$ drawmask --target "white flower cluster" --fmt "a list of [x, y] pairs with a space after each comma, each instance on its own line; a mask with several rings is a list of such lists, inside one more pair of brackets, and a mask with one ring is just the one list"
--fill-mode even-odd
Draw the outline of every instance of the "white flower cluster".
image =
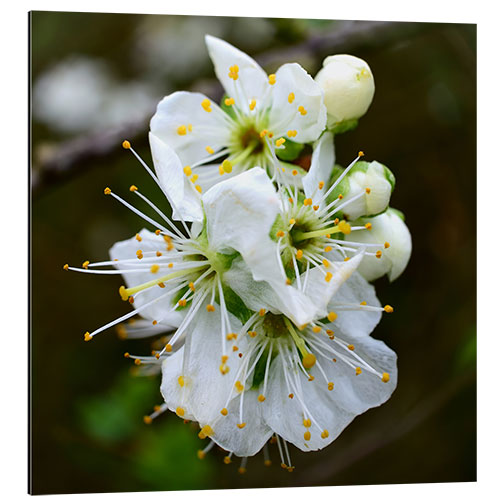
[[[315, 80], [296, 63], [282, 65], [275, 74], [267, 75], [253, 59], [222, 40], [207, 35], [207, 48], [225, 93], [221, 106], [199, 93], [177, 92], [162, 99], [151, 122], [150, 139], [154, 171], [124, 142], [155, 180], [173, 210], [171, 219], [133, 185], [129, 190], [156, 215], [153, 219], [106, 187], [105, 191], [147, 221], [155, 231], [143, 229], [134, 238], [114, 244], [109, 261], [83, 264], [82, 268], [64, 268], [82, 272], [123, 275], [126, 284], [120, 288], [120, 296], [135, 307], [131, 312], [84, 336], [86, 341], [116, 324], [129, 339], [163, 334], [160, 347], [150, 356], [127, 355], [150, 372], [161, 368], [163, 404], [144, 420], [148, 422], [167, 409], [200, 425], [199, 438], [210, 438], [200, 457], [215, 443], [235, 456], [250, 457], [263, 449], [268, 463], [267, 441], [277, 441], [283, 467], [292, 470], [287, 442], [305, 451], [319, 450], [332, 442], [357, 415], [388, 400], [397, 383], [396, 353], [370, 335], [384, 312], [393, 312], [391, 305], [381, 306], [369, 281], [386, 274], [392, 281], [405, 269], [411, 250], [410, 234], [398, 212], [387, 207], [396, 180], [388, 168], [377, 162], [361, 162], [361, 151], [346, 169], [335, 164], [333, 139], [345, 123], [358, 119], [368, 108], [375, 89], [368, 64], [350, 56], [330, 56]], [[139, 313], [142, 319], [123, 323]]]

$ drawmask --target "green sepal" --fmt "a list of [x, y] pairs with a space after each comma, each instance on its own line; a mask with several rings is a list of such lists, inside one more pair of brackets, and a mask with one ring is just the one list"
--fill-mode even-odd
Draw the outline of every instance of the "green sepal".
[[[255, 367], [253, 376], [251, 389], [257, 389], [263, 382], [265, 377], [265, 373], [269, 352], [270, 347], [269, 344], [260, 357]], [[271, 355], [271, 359], [270, 364], [273, 360], [276, 356], [278, 354], [273, 352]]]
[[[242, 300], [229, 286], [222, 284], [223, 291], [225, 304], [228, 311], [239, 319], [244, 325], [254, 313], [254, 312], [247, 308]], [[217, 303], [220, 305], [219, 299], [218, 297]]]
[[358, 120], [356, 119], [350, 119], [352, 120], [347, 120], [337, 123], [333, 124], [333, 126], [329, 127], [329, 131], [330, 131], [335, 134], [339, 134], [352, 130], [356, 128], [358, 124]]
[[287, 162], [295, 160], [300, 154], [304, 148], [304, 144], [300, 143], [294, 142], [285, 138], [284, 149], [276, 149], [275, 151], [276, 155], [279, 159]]
[[390, 207], [388, 207], [386, 211], [389, 213], [392, 213], [397, 216], [404, 222], [405, 222], [405, 217], [404, 213], [397, 209]]
[[221, 109], [231, 117], [232, 119], [236, 119], [236, 114], [233, 108], [234, 105], [230, 106], [226, 105], [224, 100], [230, 97], [226, 94], [224, 94], [221, 100], [220, 105]]

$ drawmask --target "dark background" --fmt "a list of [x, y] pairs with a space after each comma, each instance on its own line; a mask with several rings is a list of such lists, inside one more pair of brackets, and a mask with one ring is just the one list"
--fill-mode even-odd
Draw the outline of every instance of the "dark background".
[[[32, 78], [32, 353], [32, 491], [37, 494], [123, 491], [464, 481], [476, 480], [476, 27], [471, 25], [162, 16], [36, 12], [31, 14]], [[195, 428], [168, 413], [147, 427], [141, 420], [160, 401], [159, 378], [131, 376], [130, 361], [123, 358], [123, 351], [145, 353], [151, 349], [147, 341], [121, 341], [111, 330], [89, 343], [83, 343], [83, 334], [129, 310], [118, 297], [120, 278], [64, 273], [63, 263], [78, 265], [85, 260], [106, 260], [109, 246], [136, 233], [144, 224], [102, 192], [106, 185], [127, 197], [129, 184], [136, 184], [164, 208], [164, 202], [139, 164], [119, 146], [127, 137], [148, 163], [147, 124], [160, 97], [178, 89], [202, 90], [215, 99], [221, 96], [202, 38], [206, 32], [221, 37], [257, 58], [270, 74], [282, 63], [298, 61], [314, 76], [327, 54], [350, 53], [368, 61], [377, 85], [373, 104], [355, 131], [336, 137], [337, 161], [346, 166], [359, 150], [390, 167], [398, 180], [390, 205], [404, 211], [413, 239], [413, 254], [406, 272], [392, 285], [383, 277], [376, 284], [381, 302], [395, 305], [395, 313], [384, 317], [374, 334], [398, 353], [399, 384], [392, 398], [384, 405], [358, 417], [333, 444], [322, 451], [308, 454], [292, 450], [293, 474], [282, 470], [273, 447], [273, 467], [264, 467], [262, 455], [249, 460], [246, 476], [237, 474], [238, 462], [224, 466], [222, 451], [213, 451], [201, 462], [195, 452], [202, 446]]]

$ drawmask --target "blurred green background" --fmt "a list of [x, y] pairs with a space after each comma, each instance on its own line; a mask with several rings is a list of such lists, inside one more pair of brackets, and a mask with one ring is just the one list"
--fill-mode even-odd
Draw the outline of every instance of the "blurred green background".
[[[32, 71], [32, 356], [31, 413], [32, 491], [37, 494], [95, 492], [462, 481], [476, 480], [476, 25], [334, 21], [35, 12], [31, 14]], [[246, 475], [237, 474], [238, 463], [223, 465], [224, 452], [214, 450], [201, 462], [195, 452], [207, 443], [199, 441], [196, 429], [169, 413], [148, 426], [141, 419], [161, 400], [158, 377], [134, 377], [123, 352], [145, 353], [151, 350], [148, 341], [122, 341], [110, 330], [91, 343], [83, 343], [83, 334], [130, 310], [118, 297], [119, 278], [64, 273], [63, 263], [78, 265], [85, 260], [105, 260], [112, 243], [133, 236], [144, 224], [102, 192], [106, 185], [125, 196], [133, 182], [161, 206], [165, 205], [147, 174], [119, 144], [127, 137], [147, 161], [151, 161], [147, 143], [148, 122], [160, 98], [178, 89], [202, 90], [219, 99], [221, 94], [202, 40], [205, 33], [222, 37], [257, 58], [269, 73], [285, 62], [298, 61], [314, 76], [326, 54], [351, 53], [367, 60], [374, 73], [377, 91], [371, 108], [355, 130], [336, 138], [337, 161], [345, 166], [360, 150], [389, 166], [398, 178], [391, 205], [403, 211], [413, 238], [413, 254], [407, 270], [393, 285], [381, 278], [376, 285], [381, 302], [395, 305], [395, 314], [383, 318], [374, 334], [399, 354], [399, 386], [389, 402], [358, 417], [330, 447], [309, 455], [293, 449], [294, 473], [283, 471], [272, 446], [273, 467], [264, 467], [262, 455], [249, 460]]]

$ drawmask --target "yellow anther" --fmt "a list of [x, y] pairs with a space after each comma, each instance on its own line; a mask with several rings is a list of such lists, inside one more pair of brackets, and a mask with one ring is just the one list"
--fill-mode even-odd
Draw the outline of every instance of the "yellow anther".
[[325, 267], [329, 267], [330, 266], [330, 262], [326, 259], [323, 259], [322, 262]]
[[230, 161], [226, 159], [226, 160], [223, 161], [222, 165], [222, 169], [223, 169], [225, 173], [231, 173], [232, 171], [232, 165]]
[[150, 269], [150, 272], [154, 274], [157, 273], [160, 268], [160, 266], [156, 264], [153, 264]]
[[211, 107], [211, 103], [209, 99], [205, 98], [207, 99], [203, 99], [201, 103], [202, 108], [207, 112], [211, 112], [212, 111]]
[[327, 272], [325, 276], [325, 280], [326, 282], [330, 282], [330, 280], [331, 280], [333, 276], [331, 272]]
[[125, 358], [129, 358], [130, 356], [131, 355], [127, 352], [125, 352], [124, 355]]
[[292, 169], [292, 175], [294, 176], [298, 175], [298, 171], [294, 169], [293, 171]]
[[207, 147], [205, 148], [208, 153], [210, 154], [214, 154], [214, 149], [209, 146], [205, 146]]
[[104, 190], [104, 194], [107, 195], [111, 194], [111, 189], [108, 187], [107, 186]]
[[158, 230], [155, 230], [155, 233], [157, 236], [161, 234], [161, 230], [160, 229], [156, 229]]
[[372, 225], [371, 223], [367, 223], [366, 222], [365, 227], [367, 230], [371, 230], [372, 229]]
[[314, 354], [310, 353], [306, 353], [303, 357], [302, 359], [302, 363], [305, 368], [308, 369], [314, 366], [316, 362], [316, 358]]
[[363, 301], [361, 302], [360, 303], [361, 306], [366, 306], [367, 304], [367, 302], [365, 301]]
[[119, 289], [119, 293], [123, 301], [127, 301], [129, 297], [129, 295], [125, 287], [125, 286], [122, 285]]
[[161, 257], [163, 255], [162, 252], [158, 251], [157, 250], [156, 255], [157, 257]]
[[316, 378], [314, 376], [310, 375], [309, 376], [308, 381], [312, 381]]
[[279, 239], [280, 238], [284, 237], [285, 234], [284, 231], [280, 230], [276, 233], [276, 235]]
[[178, 305], [182, 307], [186, 306], [187, 302], [186, 299], [181, 299], [178, 301]]
[[359, 151], [358, 153], [358, 157], [363, 157], [364, 156], [364, 152], [363, 151]]
[[290, 197], [289, 196], [288, 201], [293, 204], [293, 199], [294, 198]]
[[362, 371], [360, 367], [356, 367], [355, 372], [356, 376], [362, 373]]
[[294, 225], [296, 222], [297, 221], [293, 218], [292, 217], [289, 221], [290, 226], [291, 225]]
[[195, 287], [193, 282], [190, 282], [188, 285], [190, 289], [190, 290], [194, 292], [195, 291]]
[[303, 422], [304, 427], [309, 428], [307, 427], [311, 427], [311, 420], [309, 419], [304, 419]]
[[229, 70], [230, 70], [228, 75], [229, 77], [230, 78], [236, 81], [238, 78], [239, 67], [236, 65], [234, 65], [229, 68]]
[[350, 224], [343, 220], [339, 222], [338, 227], [341, 232], [346, 235], [351, 233], [351, 228]]
[[178, 135], [186, 135], [187, 131], [186, 126], [184, 125], [182, 125], [178, 127], [177, 130]]
[[236, 381], [235, 386], [235, 387], [238, 392], [242, 392], [244, 390], [244, 386], [240, 381]]
[[308, 206], [312, 205], [312, 199], [310, 198], [305, 198], [303, 204], [304, 206]]
[[384, 307], [384, 311], [388, 313], [392, 313], [394, 311], [393, 307], [389, 305], [385, 305]]
[[327, 317], [330, 322], [332, 322], [336, 320], [338, 316], [335, 312], [332, 311], [328, 313]]
[[263, 317], [266, 313], [266, 310], [263, 308], [262, 307], [259, 311], [259, 316]]
[[252, 99], [249, 105], [249, 108], [252, 112], [255, 109], [256, 105], [256, 100], [254, 99]]
[[142, 237], [138, 234], [136, 234], [135, 239], [140, 242], [142, 241]]
[[287, 396], [291, 399], [295, 398], [294, 397], [294, 394], [292, 393], [291, 393]]
[[163, 289], [164, 287], [165, 289], [165, 284], [163, 282], [159, 282], [161, 283], [158, 283], [158, 286]]
[[325, 252], [330, 252], [332, 249], [332, 247], [330, 246], [326, 246], [324, 249]]
[[239, 349], [238, 346], [233, 346], [232, 348], [233, 352], [235, 352]]
[[289, 279], [291, 278], [287, 278], [285, 281], [286, 285], [291, 285], [292, 283], [293, 282]]
[[270, 74], [268, 79], [269, 83], [269, 84], [274, 85], [276, 82], [276, 75], [274, 74]]
[[91, 263], [87, 260], [82, 263], [82, 268], [87, 269], [88, 269], [88, 265]]
[[353, 351], [355, 350], [355, 346], [352, 344], [350, 344], [346, 347], [350, 350]]
[[227, 416], [228, 412], [227, 408], [223, 408], [220, 412], [223, 416]]
[[367, 187], [365, 190], [366, 194], [370, 194], [371, 193], [371, 189]]
[[189, 132], [192, 132], [193, 128], [193, 125], [192, 124], [188, 124], [188, 125], [187, 127]]
[[129, 188], [130, 193], [131, 192], [134, 192], [138, 190], [138, 189], [135, 185], [131, 185]]
[[197, 453], [197, 457], [201, 460], [203, 460], [204, 459], [206, 455], [204, 451], [202, 450], [198, 450]]
[[284, 469], [287, 469], [287, 465], [285, 463], [281, 463], [281, 467]]
[[116, 326], [116, 331], [119, 338], [122, 339], [122, 340], [127, 338], [127, 332], [125, 327], [121, 324], [120, 324]]
[[295, 99], [295, 95], [292, 91], [288, 96], [288, 102], [292, 104]]
[[328, 385], [328, 390], [331, 391], [332, 391], [334, 387], [334, 383], [333, 382], [329, 382]]
[[165, 348], [166, 352], [171, 352], [172, 350], [172, 345], [170, 344], [166, 344]]
[[223, 458], [224, 465], [225, 463], [226, 465], [231, 463], [231, 457], [228, 455]]
[[210, 436], [213, 435], [213, 429], [208, 425], [204, 425], [206, 426], [203, 426], [198, 434], [198, 437], [201, 439], [205, 439], [205, 438]]
[[307, 430], [304, 434], [304, 440], [308, 441], [309, 440], [311, 439], [311, 433], [308, 431]]
[[339, 200], [342, 200], [343, 199], [343, 195], [341, 194], [339, 194], [338, 197]]
[[275, 142], [276, 147], [281, 147], [286, 141], [286, 139], [282, 138], [278, 139]]
[[135, 359], [134, 362], [134, 364], [138, 366], [141, 365], [141, 360], [139, 359]]
[[224, 168], [223, 170], [222, 165], [219, 165], [219, 175], [224, 175]]
[[260, 133], [261, 134], [259, 134], [261, 138], [263, 138], [268, 134], [268, 130], [267, 129], [263, 129]]
[[134, 302], [134, 297], [130, 296], [132, 297], [129, 297], [128, 302], [131, 304], [135, 303]]
[[329, 437], [329, 433], [325, 428], [321, 434], [321, 438], [325, 439]]
[[242, 467], [239, 467], [238, 469], [238, 473], [241, 474], [245, 474], [246, 472], [246, 468]]
[[258, 399], [259, 402], [264, 402], [266, 398], [265, 397], [264, 395], [260, 394], [257, 399]]
[[185, 175], [188, 177], [192, 175], [192, 170], [190, 166], [185, 166], [183, 169]]
[[202, 193], [202, 189], [200, 185], [195, 185], [195, 189], [201, 194]]
[[314, 333], [320, 333], [321, 331], [321, 327], [317, 325], [314, 325], [312, 329]]
[[380, 250], [378, 250], [375, 255], [376, 258], [380, 259], [382, 256], [382, 251]]
[[228, 357], [227, 355], [223, 355], [221, 358], [221, 361], [223, 364], [227, 362], [228, 361]]
[[303, 116], [307, 114], [307, 110], [302, 106], [300, 106], [298, 107], [298, 111], [302, 116], [303, 114]]
[[383, 373], [381, 378], [382, 382], [386, 383], [389, 382], [390, 378], [390, 375], [386, 372]]
[[303, 250], [299, 249], [298, 251], [297, 249], [296, 258], [299, 260], [301, 260], [303, 256]]
[[128, 140], [124, 140], [122, 143], [122, 147], [125, 149], [130, 149], [131, 145], [129, 141]]
[[243, 423], [238, 423], [237, 426], [239, 429], [243, 429], [246, 425], [246, 423], [242, 422]]
[[67, 271], [69, 269], [69, 265], [68, 264], [64, 264], [63, 267], [63, 269]]
[[271, 466], [272, 464], [271, 460], [267, 459], [264, 461], [264, 465], [267, 467]]
[[212, 304], [208, 304], [206, 307], [207, 312], [214, 312], [215, 310], [214, 306]]
[[386, 249], [390, 247], [390, 244], [387, 242], [384, 243], [384, 248]]
[[140, 249], [136, 251], [136, 255], [138, 259], [142, 259], [143, 257], [142, 249], [141, 251]]
[[235, 102], [234, 98], [226, 98], [224, 101], [225, 105], [227, 106], [231, 106], [235, 104]]
[[143, 419], [144, 423], [149, 425], [151, 424], [153, 420], [152, 417], [146, 415], [146, 416], [143, 417]]
[[252, 338], [256, 337], [257, 333], [256, 331], [248, 331], [248, 335]]
[[184, 416], [185, 412], [185, 410], [181, 407], [177, 407], [175, 413], [176, 411], [176, 414], [180, 417]]
[[88, 342], [88, 341], [92, 340], [93, 337], [91, 336], [89, 332], [86, 332], [84, 335], [84, 341]]
[[320, 181], [318, 185], [318, 187], [320, 190], [323, 189], [324, 185], [325, 185], [324, 181]]
[[178, 383], [180, 387], [183, 387], [185, 383], [185, 380], [183, 376], [179, 376], [177, 380]]
[[332, 330], [328, 329], [326, 329], [326, 332], [328, 336], [333, 335], [334, 332]]
[[229, 366], [225, 365], [226, 364], [221, 364], [219, 368], [219, 369], [222, 374], [223, 375], [227, 374], [230, 370]]
[[287, 133], [287, 135], [289, 138], [294, 137], [296, 137], [297, 133], [297, 131], [295, 130], [289, 130]]
[[313, 208], [314, 211], [317, 211], [319, 209], [319, 205], [314, 205]]

